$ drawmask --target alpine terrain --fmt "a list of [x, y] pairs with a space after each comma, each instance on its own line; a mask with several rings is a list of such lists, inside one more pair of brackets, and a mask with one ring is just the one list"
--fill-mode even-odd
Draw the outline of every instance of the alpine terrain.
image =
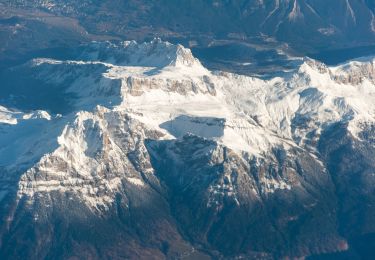
[[[4, 70], [2, 77], [0, 117], [0, 259], [261, 259], [338, 257], [367, 258], [375, 252], [375, 58], [361, 58], [333, 67], [309, 58], [294, 58], [290, 70], [281, 71], [268, 78], [246, 76], [206, 69], [188, 48], [155, 39], [145, 43], [127, 41], [117, 43], [95, 42], [81, 46], [75, 56], [68, 60], [36, 58]], [[23, 87], [14, 88], [14, 83], [22, 81]]]

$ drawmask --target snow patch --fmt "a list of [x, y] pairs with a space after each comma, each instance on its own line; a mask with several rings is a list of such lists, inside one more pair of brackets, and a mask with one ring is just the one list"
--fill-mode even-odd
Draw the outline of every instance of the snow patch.
[[126, 180], [133, 184], [137, 186], [143, 186], [145, 185], [143, 181], [137, 178], [133, 178], [130, 177], [126, 178]]

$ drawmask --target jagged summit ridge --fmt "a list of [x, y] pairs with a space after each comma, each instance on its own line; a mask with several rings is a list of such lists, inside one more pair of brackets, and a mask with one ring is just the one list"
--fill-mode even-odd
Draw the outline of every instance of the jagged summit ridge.
[[[134, 115], [145, 124], [165, 132], [159, 126], [180, 116], [201, 117], [225, 119], [223, 135], [217, 138], [233, 148], [239, 148], [244, 151], [253, 151], [264, 152], [276, 144], [285, 143], [282, 139], [287, 137], [289, 145], [295, 143], [296, 139], [303, 140], [308, 131], [321, 130], [329, 124], [343, 120], [348, 122], [358, 116], [371, 120], [372, 112], [373, 89], [371, 84], [374, 71], [367, 67], [373, 63], [356, 63], [355, 67], [345, 67], [329, 68], [323, 64], [310, 59], [304, 59], [301, 64], [296, 66], [296, 70], [285, 74], [285, 78], [277, 78], [266, 80], [223, 73], [212, 73], [207, 70], [192, 56], [191, 51], [181, 46], [163, 42], [159, 38], [147, 43], [125, 42], [116, 45], [109, 42], [91, 44], [82, 51], [79, 61], [57, 61], [42, 59], [36, 60], [31, 64], [41, 71], [39, 75], [51, 81], [59, 79], [56, 84], [63, 84], [66, 77], [69, 84], [66, 91], [80, 97], [75, 111], [92, 109], [97, 105], [109, 106], [119, 110], [134, 111]], [[315, 123], [301, 132], [294, 125], [300, 117], [314, 119]], [[71, 67], [90, 75], [70, 82], [70, 78], [78, 74], [71, 74]], [[238, 147], [231, 139], [240, 139]], [[247, 129], [252, 135], [242, 131], [238, 129]], [[271, 136], [264, 136], [265, 132], [271, 132]], [[111, 82], [120, 82], [120, 86]], [[144, 115], [139, 118], [138, 113]], [[64, 70], [64, 74], [59, 75]]]
[[161, 68], [169, 66], [185, 66], [189, 67], [196, 66], [201, 66], [200, 62], [195, 58], [193, 56], [190, 49], [185, 48], [181, 45], [176, 45], [163, 41], [159, 38], [155, 38], [154, 40], [138, 44], [136, 41], [127, 41], [116, 44], [108, 42], [95, 42], [85, 47], [83, 52], [80, 57], [82, 60], [107, 62], [115, 65], [132, 66], [155, 67]]

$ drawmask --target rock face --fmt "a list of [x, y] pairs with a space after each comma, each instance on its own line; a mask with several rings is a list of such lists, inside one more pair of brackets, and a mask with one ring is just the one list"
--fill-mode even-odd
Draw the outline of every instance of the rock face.
[[65, 61], [37, 59], [12, 69], [12, 73], [27, 72], [29, 77], [44, 82], [49, 91], [58, 91], [69, 101], [69, 109], [53, 114], [48, 102], [34, 102], [32, 112], [0, 107], [0, 218], [0, 255], [2, 259], [72, 259], [77, 258], [100, 259], [170, 259], [181, 258], [204, 259], [225, 257], [264, 258], [301, 257], [333, 253], [361, 257], [372, 255], [371, 246], [363, 247], [360, 242], [375, 234], [374, 218], [375, 158], [374, 138], [375, 93], [373, 59], [364, 59], [336, 67], [329, 67], [309, 59], [300, 59], [294, 70], [268, 80], [220, 72], [211, 72], [204, 68], [188, 49], [157, 40], [147, 43], [125, 42], [118, 45], [107, 43], [94, 43], [84, 47], [75, 60]]

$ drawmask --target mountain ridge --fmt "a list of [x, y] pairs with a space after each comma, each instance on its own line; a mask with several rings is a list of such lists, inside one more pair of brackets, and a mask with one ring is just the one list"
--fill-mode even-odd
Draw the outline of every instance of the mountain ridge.
[[[42, 112], [40, 106], [31, 114], [0, 108], [0, 132], [1, 182], [8, 184], [1, 189], [1, 218], [4, 222], [0, 230], [0, 255], [8, 259], [17, 257], [40, 258], [70, 257], [113, 258], [176, 258], [188, 255], [194, 258], [237, 257], [243, 256], [248, 258], [299, 257], [352, 250], [357, 256], [362, 254], [351, 243], [352, 239], [366, 233], [375, 233], [375, 228], [370, 220], [375, 211], [372, 205], [374, 150], [373, 144], [375, 105], [373, 57], [330, 68], [309, 58], [296, 61], [296, 68], [270, 80], [205, 69], [184, 47], [156, 40], [146, 43], [126, 42], [122, 44], [94, 43], [85, 47], [75, 60], [36, 59], [11, 70], [30, 73], [29, 77], [48, 82], [46, 87], [69, 93], [70, 111], [62, 114]], [[357, 204], [366, 208], [365, 221], [358, 215]], [[19, 251], [22, 239], [28, 240], [27, 250]], [[352, 223], [361, 227], [360, 232], [350, 227]], [[358, 156], [363, 156], [361, 164], [357, 165]], [[356, 183], [349, 184], [353, 178], [359, 176]], [[32, 233], [33, 240], [26, 239]]]

